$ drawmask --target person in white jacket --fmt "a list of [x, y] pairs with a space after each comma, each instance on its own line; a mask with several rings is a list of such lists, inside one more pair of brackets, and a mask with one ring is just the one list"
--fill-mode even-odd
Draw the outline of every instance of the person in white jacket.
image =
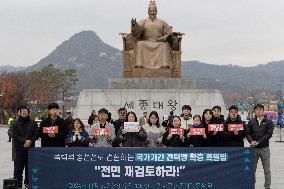
[[147, 147], [161, 147], [162, 145], [162, 137], [165, 132], [165, 128], [164, 127], [160, 125], [159, 121], [159, 117], [157, 112], [156, 111], [152, 111], [149, 116], [148, 123], [143, 126], [147, 133], [148, 139], [147, 137], [146, 143], [147, 141]]
[[183, 117], [182, 115], [181, 120], [181, 128], [186, 129], [184, 130], [189, 130], [190, 128], [193, 124], [193, 120], [191, 114], [191, 110], [192, 110], [190, 106], [188, 105], [184, 105], [182, 108]]

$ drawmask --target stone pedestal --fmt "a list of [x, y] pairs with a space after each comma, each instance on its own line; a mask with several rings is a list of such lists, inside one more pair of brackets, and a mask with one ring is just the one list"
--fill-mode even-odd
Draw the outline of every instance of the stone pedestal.
[[196, 81], [189, 78], [161, 78], [148, 77], [144, 78], [110, 78], [108, 81], [108, 88], [111, 89], [195, 89], [196, 87]]
[[126, 78], [130, 78], [147, 77], [152, 77], [169, 78], [178, 78], [181, 76], [179, 75], [175, 75], [172, 69], [168, 68], [164, 69], [166, 68], [153, 69], [141, 68], [132, 68], [131, 71], [124, 71], [124, 77]]
[[111, 112], [114, 119], [118, 118], [117, 112], [119, 108], [124, 107], [129, 111], [134, 111], [139, 118], [145, 110], [149, 113], [152, 111], [157, 111], [161, 119], [165, 115], [169, 115], [170, 111], [174, 111], [174, 114], [180, 115], [182, 106], [186, 104], [190, 105], [192, 108], [192, 114], [202, 114], [203, 110], [207, 108], [211, 108], [215, 105], [220, 105], [224, 110], [225, 107], [221, 93], [217, 90], [196, 89], [196, 81], [189, 78], [166, 78], [145, 77], [141, 78], [110, 78], [108, 81], [108, 89], [88, 89], [81, 91], [73, 117], [78, 117], [86, 121], [93, 109], [97, 111], [101, 108], [106, 108]]
[[128, 111], [134, 111], [139, 118], [145, 110], [149, 113], [151, 111], [157, 111], [161, 119], [163, 115], [169, 115], [170, 111], [174, 111], [174, 114], [179, 115], [181, 114], [181, 109], [183, 105], [188, 104], [192, 107], [192, 115], [201, 114], [205, 108], [211, 108], [215, 105], [220, 105], [224, 111], [225, 107], [221, 93], [217, 90], [186, 89], [87, 89], [82, 91], [81, 91], [75, 111], [73, 117], [78, 117], [86, 121], [87, 121], [90, 114], [93, 109], [97, 111], [101, 108], [107, 108], [112, 114], [112, 118], [118, 118], [117, 112], [119, 108], [126, 107]]

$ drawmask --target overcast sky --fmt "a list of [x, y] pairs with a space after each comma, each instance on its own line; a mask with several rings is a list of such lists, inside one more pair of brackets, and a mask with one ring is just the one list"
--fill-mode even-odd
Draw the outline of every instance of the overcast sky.
[[[182, 60], [197, 60], [212, 64], [231, 64], [245, 66], [251, 66], [259, 64], [264, 64], [271, 61], [284, 60], [284, 0], [157, 0], [158, 12], [158, 17], [166, 21], [177, 31], [186, 33], [182, 42]], [[130, 32], [130, 17], [135, 17], [139, 20], [147, 16], [147, 9], [149, 1], [145, 0], [0, 0], [0, 65], [28, 66], [36, 63], [41, 59], [45, 57], [64, 41], [68, 39], [73, 35], [83, 30], [93, 30], [107, 43], [121, 50], [122, 42], [118, 32]]]

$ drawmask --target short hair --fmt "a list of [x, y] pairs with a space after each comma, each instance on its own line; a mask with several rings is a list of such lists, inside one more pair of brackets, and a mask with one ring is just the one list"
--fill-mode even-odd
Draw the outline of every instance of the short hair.
[[229, 107], [229, 112], [230, 110], [234, 110], [238, 111], [238, 107], [235, 105], [233, 105]]
[[103, 113], [104, 113], [108, 114], [108, 110], [104, 108], [101, 108], [98, 112], [98, 114]]
[[22, 104], [17, 107], [17, 111], [22, 111], [20, 110], [24, 109], [28, 110], [29, 115], [30, 113], [30, 111], [27, 105], [26, 104]]
[[128, 112], [126, 111], [128, 110], [124, 107], [118, 109], [118, 113], [122, 111]]
[[191, 109], [192, 111], [191, 106], [187, 105], [184, 105], [182, 108], [182, 110], [190, 110], [191, 112]]
[[221, 113], [221, 107], [219, 105], [215, 105], [214, 107], [213, 105], [212, 111], [215, 109], [219, 109]]
[[48, 110], [55, 109], [53, 108], [58, 109], [59, 109], [59, 105], [56, 103], [50, 103], [48, 106]]
[[254, 106], [254, 110], [260, 108], [264, 110], [264, 106], [261, 104], [257, 104]]

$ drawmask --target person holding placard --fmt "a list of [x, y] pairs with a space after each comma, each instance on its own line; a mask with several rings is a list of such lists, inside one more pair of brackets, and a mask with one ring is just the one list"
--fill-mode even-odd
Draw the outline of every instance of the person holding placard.
[[246, 135], [246, 128], [245, 124], [241, 119], [240, 115], [238, 115], [238, 107], [235, 105], [233, 105], [229, 107], [229, 115], [224, 124], [224, 131], [221, 133], [223, 138], [223, 142], [224, 147], [244, 147], [244, 139]]
[[66, 145], [69, 147], [88, 147], [89, 145], [90, 140], [89, 138], [89, 134], [86, 132], [85, 127], [82, 121], [78, 118], [77, 118], [75, 119], [74, 119], [71, 125], [71, 130], [67, 136], [66, 141]]
[[157, 112], [156, 111], [152, 111], [149, 116], [148, 122], [144, 127], [146, 131], [148, 136], [147, 141], [147, 146], [150, 147], [161, 147], [162, 145], [162, 137], [165, 132], [165, 128], [160, 125], [159, 121], [159, 117]]
[[224, 118], [221, 114], [221, 107], [219, 106], [215, 106], [211, 109], [213, 110], [206, 109], [205, 115], [206, 114], [212, 114], [207, 116], [211, 117], [209, 123], [206, 124], [206, 125], [208, 129], [207, 138], [207, 142], [208, 146], [213, 147], [222, 147], [223, 145], [223, 140], [221, 134], [223, 132], [224, 122]]
[[190, 132], [188, 132], [185, 142], [186, 144], [186, 146], [195, 147], [205, 147], [207, 146], [206, 137], [206, 132], [207, 132], [205, 128], [201, 123], [201, 119], [200, 115], [195, 115], [193, 118], [193, 124], [191, 128], [190, 127]]
[[214, 138], [217, 133], [216, 129], [215, 131], [211, 130], [211, 126], [212, 122], [213, 113], [211, 109], [205, 109], [203, 112], [201, 122], [204, 127], [206, 130], [206, 142], [208, 147], [215, 147], [215, 144], [214, 139], [216, 138]]
[[125, 121], [123, 127], [121, 127], [118, 133], [118, 140], [121, 147], [145, 147], [146, 145], [147, 134], [143, 126], [140, 126], [138, 120], [137, 122], [137, 117], [135, 113], [133, 112], [128, 112], [126, 116], [126, 123]]
[[164, 145], [167, 147], [184, 147], [185, 145], [184, 140], [187, 133], [185, 132], [187, 131], [182, 128], [180, 128], [181, 124], [181, 120], [179, 116], [175, 115], [176, 116], [173, 116], [172, 122], [173, 128], [170, 128], [164, 133], [162, 141], [163, 145]]
[[95, 147], [112, 147], [114, 141], [116, 137], [115, 134], [115, 130], [113, 124], [107, 122], [108, 114], [108, 110], [104, 108], [103, 108], [98, 111], [99, 119], [99, 123], [95, 123], [95, 124], [91, 126], [91, 131], [90, 129], [92, 141], [90, 144], [90, 146]]
[[39, 134], [41, 139], [41, 147], [66, 147], [65, 140], [69, 131], [69, 128], [64, 120], [58, 116], [59, 112], [59, 105], [56, 103], [52, 103], [48, 105], [49, 115], [48, 117], [41, 122], [39, 130]]
[[221, 107], [218, 105], [216, 105], [211, 109], [213, 114], [212, 120], [211, 122], [215, 124], [223, 124], [225, 122], [224, 115], [221, 114]]

